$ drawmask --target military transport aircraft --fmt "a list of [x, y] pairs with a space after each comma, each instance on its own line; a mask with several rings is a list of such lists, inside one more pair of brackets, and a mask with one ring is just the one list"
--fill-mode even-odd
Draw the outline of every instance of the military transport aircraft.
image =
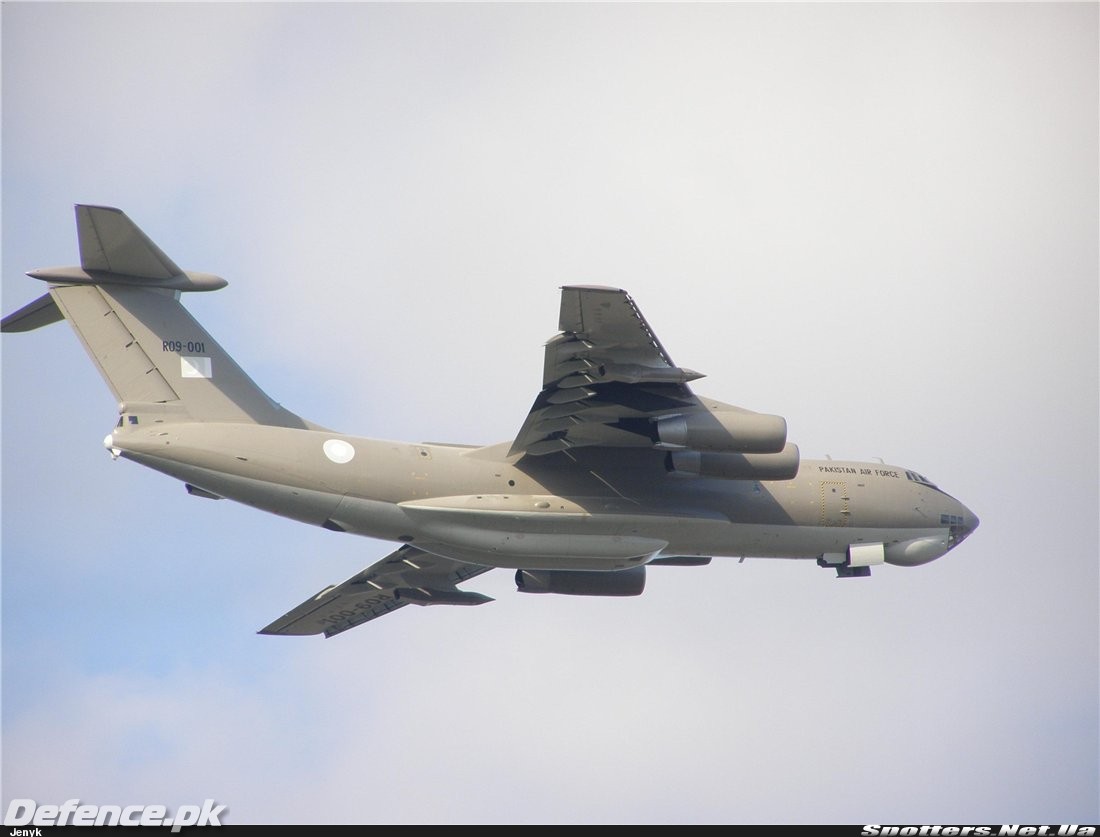
[[639, 595], [649, 566], [704, 566], [715, 556], [811, 559], [842, 577], [866, 576], [876, 564], [919, 565], [938, 558], [962, 542], [979, 524], [969, 509], [912, 469], [878, 463], [802, 460], [783, 419], [697, 396], [688, 385], [702, 375], [674, 363], [626, 291], [600, 286], [562, 287], [558, 334], [546, 343], [542, 386], [514, 441], [486, 446], [404, 443], [352, 436], [315, 425], [273, 402], [181, 305], [181, 292], [218, 290], [228, 284], [220, 276], [181, 270], [118, 208], [75, 206], [81, 266], [40, 269], [27, 274], [46, 282], [49, 292], [2, 320], [3, 332], [27, 331], [67, 318], [119, 402], [118, 422], [103, 443], [112, 456], [128, 459], [179, 479], [193, 497], [232, 500], [326, 529], [398, 542], [399, 548], [341, 584], [328, 587], [262, 629], [261, 634], [331, 636], [406, 605], [477, 605], [492, 599], [457, 585], [492, 568], [512, 568], [520, 592], [608, 596]]

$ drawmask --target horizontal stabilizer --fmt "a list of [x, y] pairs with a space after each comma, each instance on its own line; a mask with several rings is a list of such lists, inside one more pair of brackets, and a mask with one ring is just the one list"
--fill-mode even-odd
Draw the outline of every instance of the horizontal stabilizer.
[[63, 319], [63, 315], [51, 295], [47, 293], [13, 313], [3, 318], [0, 330], [5, 333], [30, 331]]
[[182, 270], [122, 211], [112, 207], [77, 205], [75, 209], [81, 266], [50, 267], [29, 271], [28, 276], [57, 285], [114, 285], [118, 284], [186, 291], [207, 291], [220, 289], [228, 284], [223, 278], [210, 274]]

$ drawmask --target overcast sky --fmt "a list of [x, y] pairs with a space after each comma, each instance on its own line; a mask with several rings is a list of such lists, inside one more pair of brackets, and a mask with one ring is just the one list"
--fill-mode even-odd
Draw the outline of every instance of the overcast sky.
[[226, 276], [228, 289], [185, 299], [190, 309], [274, 398], [316, 422], [361, 436], [484, 444], [512, 439], [541, 383], [542, 343], [556, 331], [560, 284], [597, 283], [627, 288], [676, 362], [706, 373], [696, 392], [785, 418], [805, 457], [881, 458], [926, 474], [982, 517], [981, 529], [956, 552], [921, 568], [878, 567], [870, 580], [839, 580], [810, 562], [717, 560], [706, 568], [654, 568], [643, 596], [628, 601], [520, 595], [503, 569], [463, 585], [499, 599], [480, 608], [408, 608], [332, 639], [260, 637], [255, 632], [308, 596], [383, 557], [393, 545], [303, 526], [233, 504], [189, 497], [180, 484], [103, 451], [117, 405], [66, 325], [3, 337], [2, 799], [179, 806], [217, 799], [228, 823], [686, 823], [1097, 822], [1098, 804], [1098, 20], [1098, 4], [196, 5], [2, 4], [3, 308], [6, 314], [44, 292], [25, 270], [78, 262], [72, 204], [119, 205], [182, 267]]

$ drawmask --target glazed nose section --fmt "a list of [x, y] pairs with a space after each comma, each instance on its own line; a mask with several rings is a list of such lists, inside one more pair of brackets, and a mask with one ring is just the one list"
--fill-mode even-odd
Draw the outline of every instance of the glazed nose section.
[[957, 546], [978, 528], [980, 521], [978, 516], [965, 506], [959, 502], [959, 513], [951, 516], [952, 522], [950, 529], [950, 548]]

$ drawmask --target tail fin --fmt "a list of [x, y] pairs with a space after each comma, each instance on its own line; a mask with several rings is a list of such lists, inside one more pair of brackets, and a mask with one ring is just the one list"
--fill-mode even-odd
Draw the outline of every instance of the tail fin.
[[151, 413], [180, 420], [241, 422], [292, 427], [313, 427], [269, 398], [179, 302], [180, 292], [214, 290], [226, 286], [225, 280], [209, 274], [182, 271], [119, 209], [78, 204], [76, 211], [81, 267], [63, 267], [32, 271], [28, 275], [49, 282], [48, 293], [2, 320], [2, 332], [28, 331], [64, 318], [69, 321], [118, 400], [120, 414]]

